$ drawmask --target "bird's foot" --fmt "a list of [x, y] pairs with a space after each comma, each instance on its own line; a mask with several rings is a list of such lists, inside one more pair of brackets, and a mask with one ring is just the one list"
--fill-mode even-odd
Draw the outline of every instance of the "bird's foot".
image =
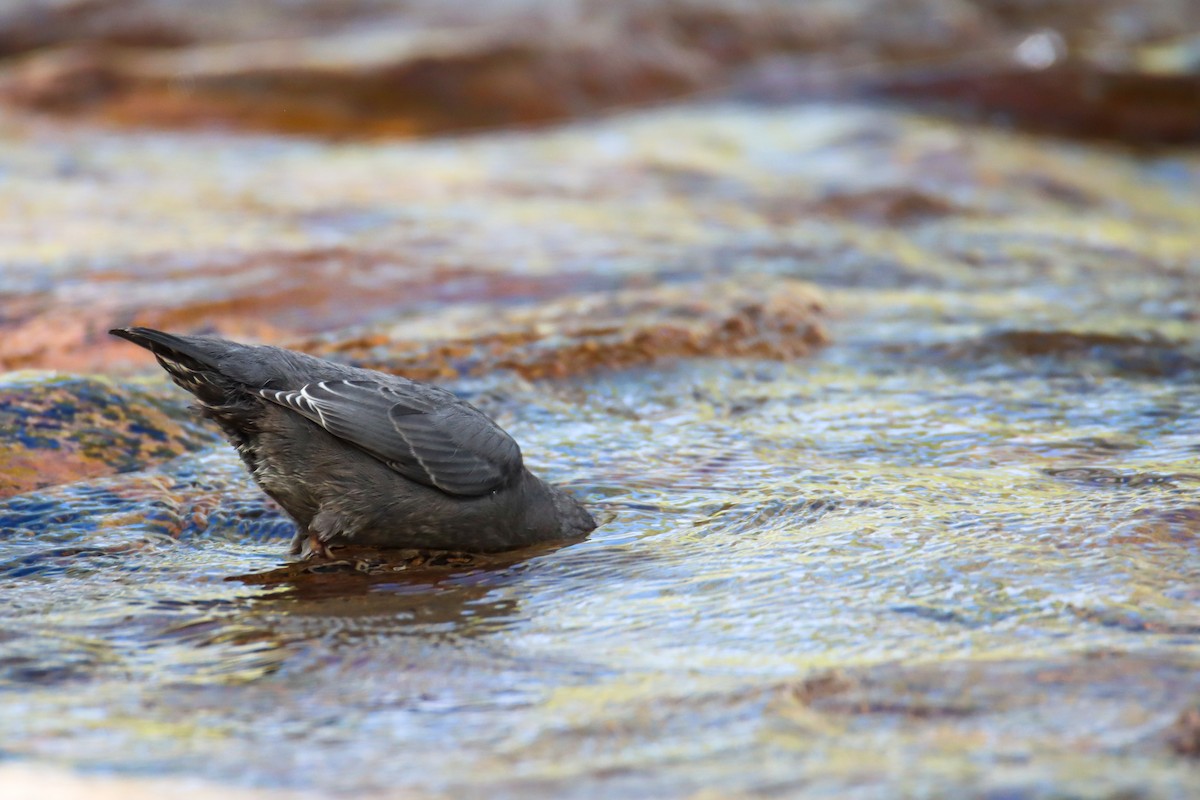
[[306, 541], [304, 557], [307, 559], [317, 558], [332, 559], [333, 555], [330, 549], [320, 538], [316, 532], [310, 532]]

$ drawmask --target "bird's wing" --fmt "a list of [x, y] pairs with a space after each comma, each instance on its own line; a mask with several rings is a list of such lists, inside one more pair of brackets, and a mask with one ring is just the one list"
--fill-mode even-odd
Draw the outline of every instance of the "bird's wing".
[[308, 418], [335, 436], [361, 448], [407, 478], [453, 495], [472, 496], [487, 494], [508, 481], [522, 466], [521, 452], [516, 442], [480, 411], [443, 390], [416, 384], [393, 384], [370, 380], [352, 379], [314, 382], [293, 390], [258, 390], [261, 396]]

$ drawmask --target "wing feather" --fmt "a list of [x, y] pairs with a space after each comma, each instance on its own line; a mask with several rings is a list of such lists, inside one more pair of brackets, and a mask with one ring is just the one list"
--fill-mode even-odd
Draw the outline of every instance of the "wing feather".
[[454, 495], [473, 496], [487, 494], [505, 483], [522, 468], [521, 452], [516, 442], [479, 410], [446, 391], [421, 384], [354, 379], [321, 381], [290, 390], [258, 390], [262, 397], [308, 418], [335, 436], [364, 450], [407, 478]]

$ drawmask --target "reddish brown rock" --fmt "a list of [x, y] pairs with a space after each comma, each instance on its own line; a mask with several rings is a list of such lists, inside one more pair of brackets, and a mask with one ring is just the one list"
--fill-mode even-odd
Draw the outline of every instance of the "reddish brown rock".
[[791, 199], [773, 204], [766, 210], [766, 215], [774, 222], [785, 224], [801, 219], [819, 216], [862, 223], [867, 225], [896, 226], [914, 225], [949, 216], [971, 216], [973, 212], [934, 195], [909, 187], [881, 187], [876, 189], [846, 192], [832, 192], [812, 201]]
[[95, 2], [40, 8], [35, 4], [9, 12], [0, 39], [0, 53], [32, 53], [12, 65], [0, 81], [0, 96], [11, 103], [58, 113], [82, 113], [119, 123], [190, 127], [206, 125], [341, 135], [403, 135], [539, 123], [578, 117], [611, 107], [638, 105], [721, 88], [734, 69], [776, 53], [837, 51], [852, 41], [861, 49], [925, 56], [948, 51], [988, 34], [976, 12], [945, 0], [929, 0], [905, 11], [909, 25], [863, 25], [875, 16], [875, 2], [864, 2], [844, 12], [784, 3], [736, 9], [720, 2], [620, 3], [581, 2], [566, 8], [516, 8], [486, 2], [451, 14], [434, 6], [394, 10], [366, 2], [333, 9], [318, 3], [196, 5], [137, 0], [132, 3]]
[[[14, 67], [0, 83], [0, 100], [41, 111], [82, 114], [121, 124], [179, 127], [224, 127], [345, 136], [411, 136], [446, 131], [529, 125], [586, 115], [615, 105], [636, 105], [679, 96], [710, 84], [716, 75], [708, 58], [660, 40], [637, 37], [624, 40], [604, 29], [542, 37], [542, 32], [424, 32], [417, 36], [381, 37], [376, 33], [295, 41], [213, 45], [179, 51], [151, 52], [92, 45], [30, 56]], [[613, 47], [620, 47], [622, 57], [612, 58]]]
[[984, 121], [1003, 120], [1005, 124], [1033, 132], [1092, 139], [1103, 139], [1143, 145], [1184, 144], [1200, 141], [1200, 74], [1158, 74], [1128, 71], [1114, 71], [1093, 65], [1074, 63], [1039, 70], [948, 68], [896, 76], [879, 81], [869, 91], [883, 96], [910, 100], [935, 109], [948, 110]]
[[[730, 85], [760, 95], [782, 79], [784, 96], [805, 95], [817, 85], [838, 95], [861, 91], [864, 73], [876, 91], [1011, 112], [1015, 121], [1067, 133], [1161, 141], [1194, 139], [1194, 89], [1183, 75], [1165, 78], [1137, 71], [1138, 47], [1179, 31], [1181, 19], [1197, 21], [1195, 7], [1179, 0], [1137, 5], [1137, 28], [1120, 21], [1133, 2], [1029, 4], [965, 4], [942, 0], [919, 0], [900, 5], [874, 0], [837, 4], [764, 3], [748, 6], [709, 0], [648, 3], [633, 1], [516, 8], [489, 2], [451, 13], [434, 5], [396, 9], [371, 3], [183, 4], [145, 0], [127, 3], [97, 1], [77, 4], [27, 4], [0, 18], [0, 53], [25, 54], [0, 70], [0, 101], [54, 113], [81, 115], [120, 124], [186, 127], [212, 126], [344, 136], [411, 135], [546, 123], [701, 93], [724, 94]], [[1011, 55], [1025, 36], [1046, 27], [1071, 53], [1082, 54], [1079, 73], [1056, 69], [1036, 74], [1011, 73]], [[1108, 71], [1116, 53], [1128, 76]], [[924, 64], [919, 75], [904, 68], [918, 59]]]
[[940, 359], [988, 360], [995, 359], [1055, 359], [1078, 367], [1083, 364], [1117, 373], [1155, 377], [1184, 375], [1200, 368], [1200, 356], [1189, 343], [1170, 340], [1154, 332], [1143, 334], [1117, 334], [1093, 331], [1055, 330], [998, 330], [971, 340], [930, 348], [930, 354]]
[[558, 297], [569, 292], [613, 283], [596, 276], [565, 272], [535, 277], [466, 268], [407, 264], [398, 254], [342, 248], [317, 248], [295, 252], [273, 251], [206, 260], [199, 265], [190, 260], [135, 263], [119, 269], [94, 271], [77, 281], [69, 299], [51, 289], [41, 293], [0, 297], [0, 371], [22, 369], [108, 370], [126, 364], [150, 364], [152, 359], [111, 339], [106, 330], [118, 326], [141, 325], [170, 330], [215, 331], [232, 338], [280, 341], [338, 328], [420, 312], [430, 304], [522, 301]]
[[804, 282], [745, 279], [737, 281], [714, 281], [577, 296], [488, 317], [465, 317], [461, 310], [422, 320], [423, 326], [464, 332], [455, 338], [427, 339], [401, 327], [367, 330], [358, 335], [307, 340], [293, 345], [299, 349], [419, 379], [443, 379], [507, 368], [529, 379], [566, 376], [604, 368], [625, 368], [676, 358], [703, 357], [793, 359], [828, 341], [820, 320], [823, 310], [818, 292]]

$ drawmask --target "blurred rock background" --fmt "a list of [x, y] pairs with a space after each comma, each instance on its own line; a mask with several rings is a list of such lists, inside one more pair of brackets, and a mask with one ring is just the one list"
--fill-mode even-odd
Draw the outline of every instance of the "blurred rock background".
[[869, 92], [944, 103], [983, 115], [1003, 113], [1013, 122], [1062, 132], [1139, 141], [1187, 141], [1196, 139], [1199, 8], [1189, 0], [1047, 0], [824, 0], [816, 2], [689, 0], [562, 0], [491, 0], [467, 5], [425, 1], [172, 2], [168, 0], [86, 0], [55, 2], [8, 0], [0, 18], [0, 56], [4, 56], [3, 97], [15, 106], [130, 125], [192, 127], [216, 124], [233, 128], [338, 136], [419, 135], [558, 122], [614, 109], [688, 98], [736, 95], [787, 101], [822, 92], [837, 97]]

